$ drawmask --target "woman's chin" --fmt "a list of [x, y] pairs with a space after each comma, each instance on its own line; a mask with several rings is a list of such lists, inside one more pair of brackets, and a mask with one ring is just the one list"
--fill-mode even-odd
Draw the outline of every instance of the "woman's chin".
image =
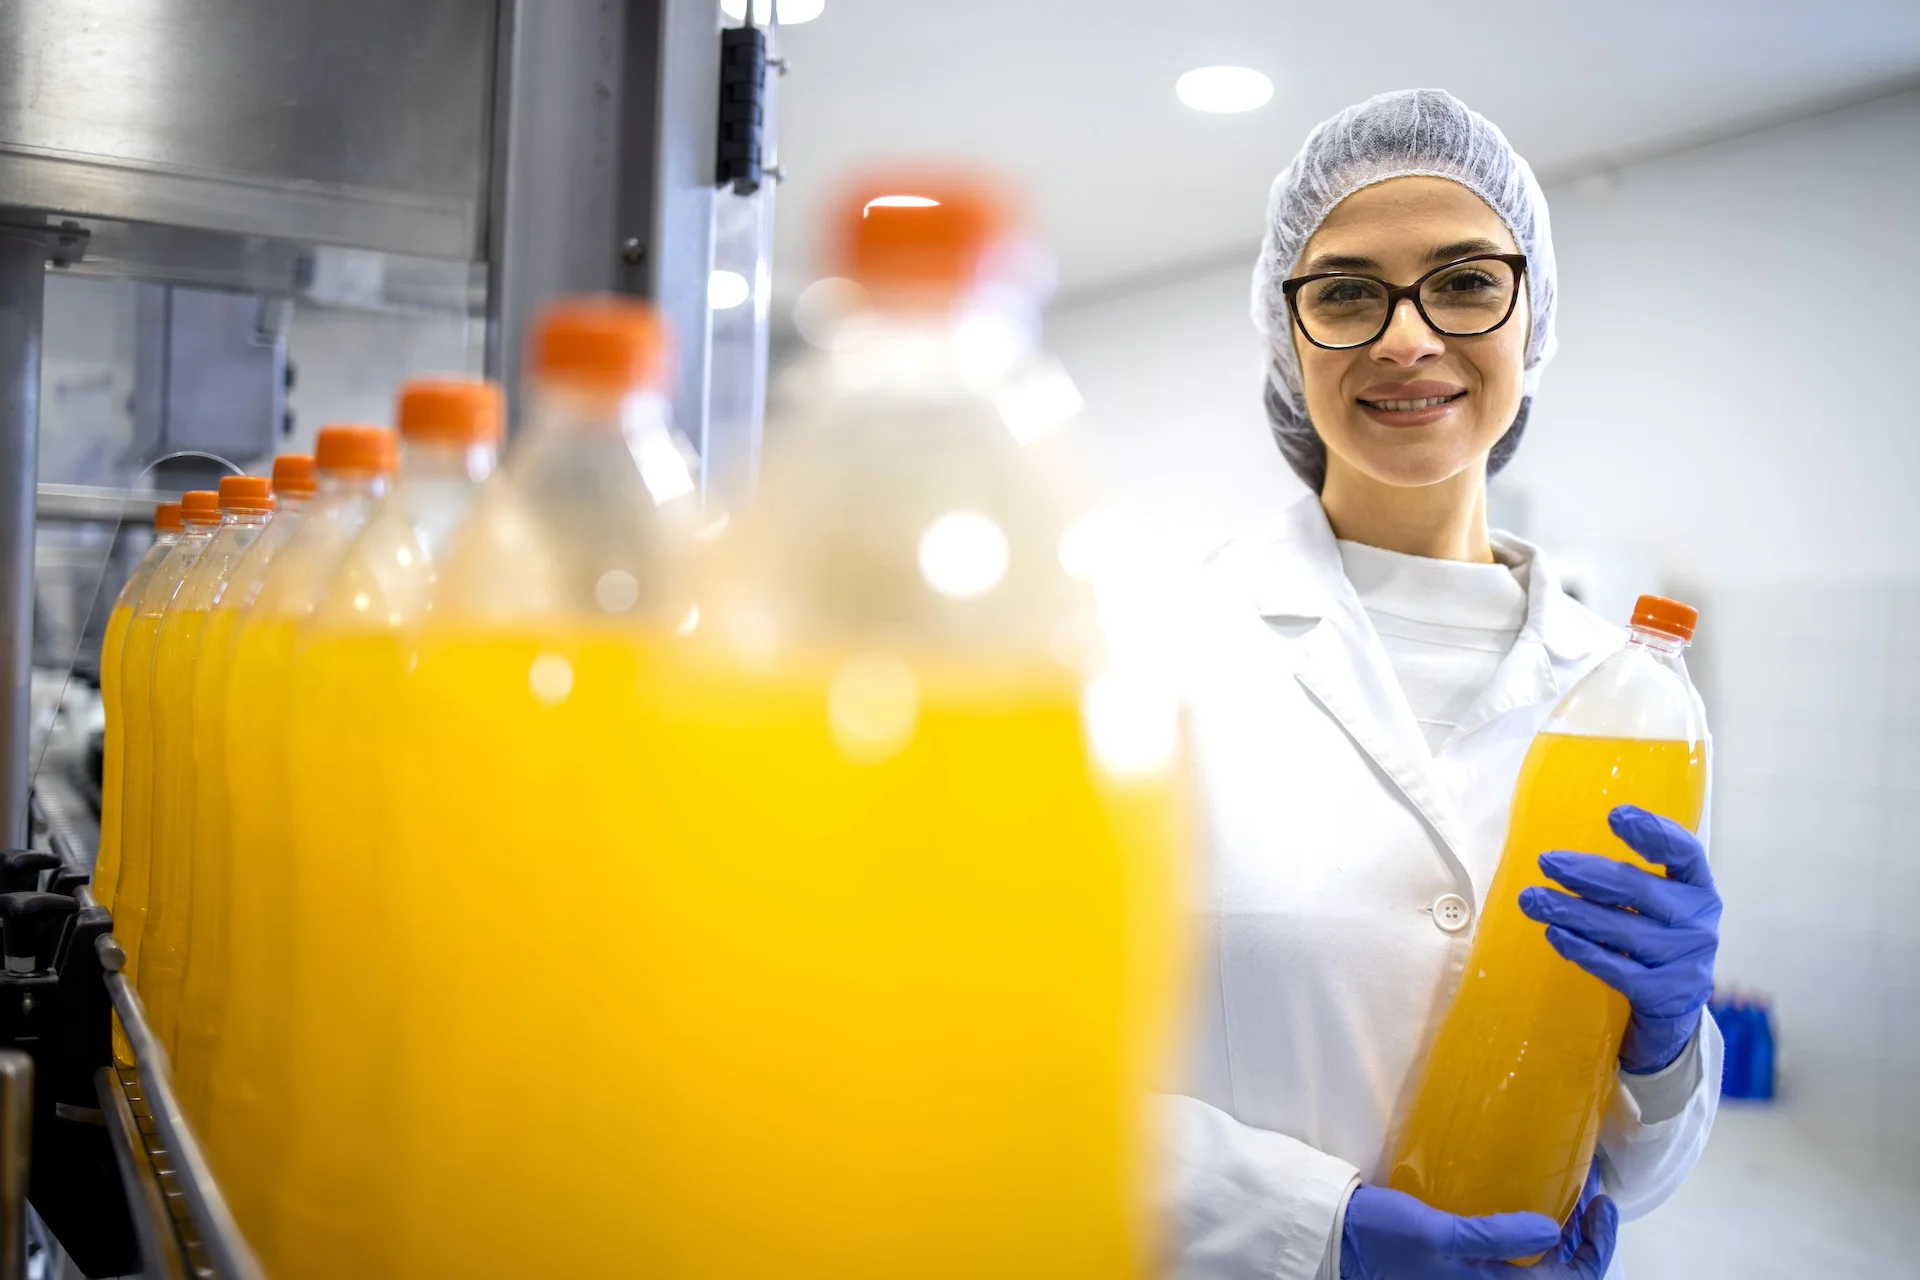
[[1356, 441], [1361, 447], [1340, 451], [1348, 464], [1378, 483], [1405, 488], [1418, 488], [1439, 484], [1452, 479], [1468, 468], [1483, 464], [1487, 451], [1472, 442], [1438, 436], [1419, 439], [1411, 429], [1394, 429], [1390, 439]]

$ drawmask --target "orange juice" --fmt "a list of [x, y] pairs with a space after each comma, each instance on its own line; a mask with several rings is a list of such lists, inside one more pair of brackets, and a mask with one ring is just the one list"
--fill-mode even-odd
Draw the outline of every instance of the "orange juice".
[[210, 1132], [209, 1094], [213, 1055], [221, 1034], [228, 974], [228, 801], [225, 744], [226, 694], [234, 637], [242, 611], [254, 601], [275, 556], [296, 531], [314, 487], [312, 458], [305, 455], [282, 455], [274, 464], [275, 514], [230, 572], [209, 613], [194, 676], [193, 707], [194, 790], [187, 937], [188, 964], [182, 987], [173, 1065], [176, 1094], [204, 1141]]
[[140, 989], [152, 1030], [163, 1046], [173, 1052], [190, 939], [189, 918], [197, 755], [196, 686], [204, 632], [212, 606], [220, 600], [230, 575], [263, 531], [274, 506], [267, 478], [238, 475], [222, 478], [219, 490], [224, 521], [182, 584], [161, 625], [155, 659], [155, 739], [157, 743], [149, 901]]
[[299, 892], [289, 839], [286, 737], [293, 664], [299, 636], [345, 553], [384, 492], [396, 453], [393, 435], [376, 427], [328, 426], [316, 438], [319, 493], [290, 538], [273, 559], [235, 634], [227, 684], [223, 754], [227, 763], [229, 826], [227, 940], [228, 987], [210, 1076], [208, 1142], [238, 1223], [269, 1272], [282, 1270], [273, 1227], [273, 1197], [286, 1123], [285, 1052], [292, 957], [281, 927]]
[[[121, 691], [125, 723], [122, 805], [121, 856], [114, 895], [114, 932], [126, 955], [124, 973], [138, 982], [150, 894], [154, 783], [159, 769], [159, 744], [156, 734], [156, 677], [172, 674], [155, 671], [162, 621], [184, 581], [209, 544], [220, 519], [217, 492], [194, 491], [182, 496], [183, 532], [180, 539], [156, 569], [130, 619], [122, 662]], [[123, 1061], [131, 1061], [130, 1052], [122, 1052]]]
[[150, 830], [148, 903], [142, 945], [144, 963], [137, 982], [152, 1030], [163, 1046], [172, 1047], [179, 986], [184, 973], [184, 917], [192, 778], [192, 705], [195, 665], [207, 610], [175, 607], [164, 616], [156, 636], [152, 691], [154, 758]]
[[156, 538], [136, 566], [115, 601], [103, 639], [100, 667], [100, 679], [104, 721], [100, 834], [91, 886], [96, 903], [111, 911], [120, 862], [124, 765], [125, 708], [122, 691], [126, 641], [134, 612], [155, 571], [180, 537], [181, 519], [178, 503], [159, 504], [155, 512]]
[[[1184, 804], [1171, 772], [1129, 784], [1107, 780], [1089, 757], [1075, 677], [1052, 666], [975, 669], [943, 659], [914, 664], [918, 703], [910, 739], [884, 761], [850, 757], [830, 726], [831, 663], [760, 673], [674, 661], [669, 642], [600, 633], [439, 635], [424, 649], [409, 693], [408, 724], [435, 745], [403, 748], [413, 802], [397, 816], [408, 848], [405, 899], [439, 926], [420, 937], [418, 982], [440, 997], [404, 1024], [415, 1099], [403, 1115], [432, 1164], [414, 1172], [407, 1274], [513, 1275], [516, 1262], [457, 1225], [491, 1213], [570, 1225], [550, 1242], [552, 1266], [611, 1274], [888, 1277], [911, 1255], [916, 1276], [1126, 1276], [1147, 1270], [1138, 1212], [1147, 1070], [1168, 1009], [1150, 975], [1169, 971], [1175, 861], [1184, 848]], [[517, 1011], [510, 1046], [485, 1035], [500, 1008]], [[445, 744], [486, 740], [512, 751], [452, 751]], [[466, 1122], [476, 1109], [515, 1120], [486, 1128]]]
[[406, 1011], [399, 1002], [399, 956], [415, 916], [398, 908], [392, 823], [399, 760], [389, 748], [402, 723], [396, 704], [434, 583], [437, 561], [464, 520], [493, 461], [503, 415], [498, 387], [480, 381], [443, 378], [411, 381], [399, 393], [395, 416], [405, 455], [393, 489], [354, 541], [317, 607], [291, 667], [285, 736], [287, 823], [295, 891], [275, 922], [291, 959], [286, 990], [274, 1013], [284, 1024], [285, 1128], [274, 1192], [272, 1233], [280, 1251], [279, 1278], [394, 1275], [395, 1034]]
[[1685, 607], [1685, 635], [1668, 637], [1640, 626], [1653, 597], [1643, 597], [1632, 641], [1573, 687], [1531, 746], [1519, 774], [1505, 850], [1487, 895], [1458, 988], [1440, 1026], [1398, 1133], [1388, 1184], [1446, 1212], [1470, 1215], [1529, 1210], [1563, 1222], [1572, 1211], [1588, 1175], [1605, 1109], [1612, 1100], [1618, 1056], [1630, 1013], [1625, 997], [1554, 952], [1543, 926], [1528, 919], [1517, 905], [1522, 889], [1550, 884], [1537, 862], [1550, 851], [1591, 852], [1657, 872], [1614, 835], [1606, 820], [1614, 807], [1632, 804], [1697, 830], [1708, 785], [1708, 748], [1704, 718], [1680, 657], [1694, 614]]
[[147, 891], [153, 764], [152, 670], [160, 622], [160, 615], [136, 615], [129, 620], [122, 659], [119, 695], [123, 725], [123, 758], [120, 812], [123, 816], [118, 844], [120, 855], [112, 898], [115, 911], [114, 931], [128, 951], [128, 969], [136, 964]]
[[118, 873], [124, 758], [124, 714], [121, 689], [121, 670], [133, 607], [126, 603], [116, 603], [111, 612], [102, 642], [101, 661], [101, 696], [104, 717], [100, 832], [93, 883], [93, 895], [98, 905], [112, 910], [114, 880]]

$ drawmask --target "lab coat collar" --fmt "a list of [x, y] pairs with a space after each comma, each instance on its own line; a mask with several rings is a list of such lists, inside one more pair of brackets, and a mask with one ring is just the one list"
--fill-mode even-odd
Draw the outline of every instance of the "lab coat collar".
[[1247, 585], [1258, 613], [1285, 645], [1300, 683], [1394, 784], [1434, 832], [1461, 886], [1472, 884], [1463, 858], [1458, 818], [1432, 767], [1433, 761], [1401, 685], [1345, 571], [1332, 530], [1317, 495], [1308, 494], [1289, 507], [1269, 526], [1231, 548], [1236, 574]]
[[[1298, 680], [1401, 791], [1434, 832], [1459, 881], [1478, 902], [1488, 868], [1474, 868], [1462, 842], [1460, 822], [1386, 652], [1345, 573], [1337, 542], [1317, 495], [1307, 494], [1284, 510], [1271, 524], [1222, 551], [1262, 617], [1286, 648]], [[1508, 533], [1491, 535], [1498, 558], [1527, 580], [1528, 612], [1515, 645], [1464, 720], [1457, 741], [1510, 711], [1556, 699], [1602, 654], [1617, 646], [1620, 636], [1562, 591], [1558, 576], [1537, 547]]]
[[[1291, 619], [1301, 623], [1323, 619], [1345, 608], [1359, 609], [1358, 599], [1346, 577], [1333, 532], [1316, 495], [1305, 494], [1267, 525], [1232, 547], [1260, 615], [1272, 619]], [[1526, 575], [1529, 605], [1521, 637], [1542, 644], [1555, 663], [1581, 663], [1606, 644], [1608, 629], [1566, 594], [1550, 562], [1533, 543], [1497, 529], [1490, 534], [1498, 559]]]

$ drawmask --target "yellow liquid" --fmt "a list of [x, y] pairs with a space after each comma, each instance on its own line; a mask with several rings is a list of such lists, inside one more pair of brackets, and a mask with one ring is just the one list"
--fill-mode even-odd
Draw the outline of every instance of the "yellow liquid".
[[292, 958], [286, 1051], [287, 1126], [275, 1186], [275, 1235], [282, 1258], [276, 1277], [393, 1275], [394, 1126], [397, 1121], [392, 1043], [401, 1015], [395, 983], [395, 957], [408, 918], [396, 902], [388, 808], [395, 755], [382, 749], [399, 727], [395, 704], [410, 647], [395, 633], [319, 635], [295, 659], [287, 762], [296, 895], [280, 922]]
[[224, 747], [226, 695], [233, 635], [240, 610], [218, 607], [209, 614], [194, 675], [192, 734], [194, 796], [190, 856], [188, 964], [182, 990], [174, 1059], [175, 1087], [181, 1106], [203, 1136], [207, 1132], [211, 1066], [220, 1031], [227, 984], [228, 920], [228, 796]]
[[121, 843], [120, 839], [124, 760], [124, 712], [122, 706], [122, 665], [132, 610], [129, 604], [118, 604], [111, 610], [103, 641], [100, 669], [103, 710], [105, 718], [103, 750], [100, 835], [92, 884], [93, 897], [100, 906], [111, 911], [120, 861]]
[[194, 677], [207, 610], [174, 608], [166, 613], [157, 636], [153, 680], [154, 779], [149, 862], [149, 886], [139, 987], [151, 1028], [162, 1045], [171, 1052], [175, 1041], [179, 1000], [187, 962], [188, 896], [191, 874], [194, 767], [192, 750]]
[[403, 1273], [511, 1276], [522, 1263], [504, 1234], [545, 1239], [555, 1274], [844, 1277], [947, 1276], [1121, 1277], [1145, 1272], [1150, 1246], [1138, 1211], [1150, 1191], [1142, 1129], [1150, 1061], [1166, 1025], [1178, 868], [1186, 849], [1184, 794], [1171, 775], [1125, 789], [1099, 780], [1082, 739], [1076, 684], [1056, 670], [990, 676], [922, 668], [915, 733], [890, 760], [855, 764], [829, 732], [824, 672], [793, 669], [772, 678], [666, 668], [663, 645], [582, 635], [555, 639], [448, 634], [427, 643], [409, 689], [410, 752], [400, 871], [420, 932], [408, 989], [419, 993], [400, 1048], [413, 1073], [402, 1117], [409, 1161], [401, 1200]]
[[1697, 830], [1707, 784], [1706, 744], [1540, 733], [1521, 769], [1506, 845], [1456, 993], [1444, 1018], [1399, 1135], [1389, 1186], [1457, 1215], [1529, 1210], [1563, 1222], [1574, 1207], [1592, 1161], [1601, 1119], [1612, 1098], [1618, 1055], [1629, 1013], [1625, 998], [1557, 954], [1516, 902], [1523, 888], [1552, 884], [1538, 868], [1539, 854], [1557, 850], [1597, 853], [1656, 872], [1613, 834], [1605, 821], [1612, 807], [1632, 803]]
[[154, 772], [153, 668], [161, 616], [136, 614], [129, 622], [122, 666], [121, 697], [124, 714], [121, 856], [113, 898], [116, 908], [113, 929], [126, 954], [124, 973], [137, 979], [148, 899], [152, 831], [151, 824]]
[[287, 677], [299, 626], [297, 619], [270, 617], [242, 622], [232, 652], [225, 711], [229, 812], [227, 992], [219, 1024], [210, 1085], [208, 1145], [238, 1224], [266, 1265], [273, 1267], [267, 1191], [274, 1177], [284, 1119], [284, 1085], [280, 1073], [283, 1023], [275, 1006], [284, 999], [287, 959], [279, 924], [293, 895], [286, 853], [281, 744]]

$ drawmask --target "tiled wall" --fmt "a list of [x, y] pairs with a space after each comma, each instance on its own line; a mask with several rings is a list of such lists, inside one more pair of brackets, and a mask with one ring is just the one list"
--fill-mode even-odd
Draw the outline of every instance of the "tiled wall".
[[1873, 1163], [1878, 1174], [1920, 1180], [1910, 1155], [1920, 1147], [1920, 583], [1745, 587], [1706, 592], [1694, 672], [1709, 706], [1716, 747], [1713, 866], [1727, 904], [1720, 977], [1770, 994], [1776, 1007], [1786, 1091], [1795, 1110]]

